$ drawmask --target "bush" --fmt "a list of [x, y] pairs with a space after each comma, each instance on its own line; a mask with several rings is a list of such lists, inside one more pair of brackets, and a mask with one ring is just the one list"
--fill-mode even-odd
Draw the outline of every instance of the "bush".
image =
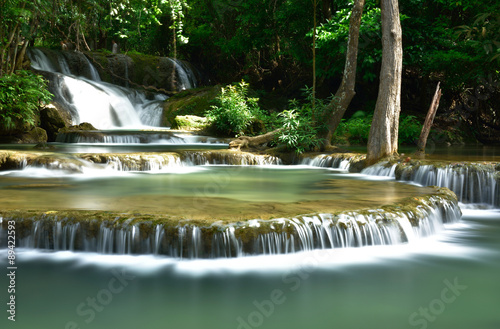
[[[350, 119], [346, 120], [343, 119], [341, 123], [335, 132], [334, 137], [334, 143], [341, 144], [366, 145], [368, 141], [369, 133], [373, 117], [373, 114], [366, 115], [363, 111], [357, 111]], [[419, 137], [422, 127], [422, 125], [415, 116], [409, 115], [401, 114], [399, 121], [399, 132], [398, 136], [399, 140], [399, 144], [415, 144]]]
[[220, 95], [214, 101], [216, 105], [212, 105], [210, 110], [206, 111], [206, 115], [210, 122], [217, 131], [223, 135], [236, 136], [244, 135], [248, 127], [262, 115], [261, 111], [258, 105], [258, 98], [252, 98], [248, 97], [248, 83], [243, 81], [234, 85], [229, 85], [222, 89]]
[[34, 125], [36, 116], [38, 113], [39, 108], [42, 103], [49, 103], [53, 95], [47, 89], [47, 82], [42, 76], [36, 75], [28, 71], [18, 71], [16, 74], [0, 76], [0, 128], [11, 130], [15, 128], [19, 125]]
[[303, 115], [295, 109], [290, 110], [286, 110], [279, 114], [283, 128], [278, 135], [278, 140], [286, 145], [290, 149], [299, 154], [317, 147], [320, 145], [317, 135], [317, 129], [312, 122], [311, 117]]
[[284, 143], [289, 149], [293, 150], [298, 154], [315, 149], [321, 146], [322, 140], [317, 136], [321, 131], [326, 128], [325, 123], [325, 112], [326, 106], [330, 103], [332, 98], [323, 99], [313, 98], [312, 89], [306, 86], [303, 90], [307, 101], [301, 104], [296, 100], [290, 100], [289, 110], [286, 110], [279, 114], [279, 122], [282, 129], [278, 135], [278, 141]]
[[334, 143], [343, 144], [367, 144], [371, 125], [373, 117], [373, 115], [366, 115], [363, 111], [358, 111], [351, 118], [347, 120], [343, 119], [335, 132], [333, 139], [334, 139]]
[[415, 116], [409, 115], [401, 115], [399, 122], [399, 133], [398, 135], [400, 144], [416, 144], [419, 138], [422, 128], [423, 124], [419, 122]]

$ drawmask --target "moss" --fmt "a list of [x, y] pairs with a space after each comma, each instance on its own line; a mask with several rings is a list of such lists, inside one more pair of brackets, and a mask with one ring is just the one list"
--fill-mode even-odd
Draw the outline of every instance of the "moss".
[[171, 127], [172, 129], [185, 130], [191, 131], [194, 130], [202, 130], [207, 129], [208, 125], [208, 118], [191, 115], [186, 115], [182, 116], [178, 115], [174, 119]]
[[162, 126], [172, 126], [174, 122], [175, 117], [179, 115], [187, 115], [204, 116], [206, 110], [210, 109], [210, 102], [220, 93], [221, 87], [219, 86], [215, 86], [211, 87], [208, 87], [192, 89], [183, 91], [171, 97], [164, 102], [163, 109]]

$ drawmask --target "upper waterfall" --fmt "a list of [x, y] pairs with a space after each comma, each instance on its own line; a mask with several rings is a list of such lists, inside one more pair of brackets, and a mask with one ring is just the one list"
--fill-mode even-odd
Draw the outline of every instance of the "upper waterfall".
[[[163, 111], [162, 102], [166, 99], [166, 95], [158, 94], [148, 98], [145, 93], [132, 89], [101, 81], [101, 77], [97, 69], [85, 54], [77, 52], [62, 51], [55, 51], [43, 49], [31, 48], [28, 53], [33, 68], [40, 71], [47, 72], [46, 74], [52, 82], [49, 87], [55, 96], [55, 100], [72, 115], [73, 124], [79, 124], [83, 122], [88, 122], [99, 129], [128, 128], [141, 128], [145, 126], [157, 127], [161, 125], [161, 116]], [[196, 87], [197, 82], [193, 72], [186, 64], [178, 60], [169, 60], [177, 76], [176, 88], [181, 90]], [[121, 80], [125, 79], [128, 86], [129, 78], [129, 59], [125, 58], [127, 64], [125, 68], [126, 74]], [[117, 80], [116, 63], [110, 69], [113, 80]]]

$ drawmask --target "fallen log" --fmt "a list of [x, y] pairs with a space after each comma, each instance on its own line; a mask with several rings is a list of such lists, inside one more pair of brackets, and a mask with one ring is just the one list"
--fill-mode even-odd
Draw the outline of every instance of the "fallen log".
[[265, 147], [269, 142], [273, 141], [278, 134], [282, 129], [276, 129], [276, 130], [269, 132], [265, 134], [251, 137], [249, 136], [242, 136], [234, 140], [229, 143], [229, 148], [241, 150], [241, 149], [258, 148]]

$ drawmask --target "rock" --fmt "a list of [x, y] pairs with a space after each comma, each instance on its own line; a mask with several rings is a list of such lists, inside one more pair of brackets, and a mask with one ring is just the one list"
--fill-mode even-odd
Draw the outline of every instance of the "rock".
[[40, 111], [40, 118], [41, 122], [40, 127], [46, 130], [48, 138], [48, 141], [52, 142], [56, 140], [57, 132], [58, 134], [59, 129], [64, 128], [70, 126], [71, 122], [66, 115], [66, 121], [63, 117], [58, 109], [53, 104], [49, 104]]
[[36, 127], [30, 131], [25, 133], [20, 136], [18, 141], [16, 142], [19, 143], [42, 143], [47, 142], [47, 132], [43, 129], [39, 127]]
[[71, 143], [77, 142], [79, 136], [86, 138], [93, 138], [103, 143], [104, 135], [97, 130], [93, 125], [87, 122], [83, 122], [78, 125], [60, 128], [58, 133], [57, 140], [58, 142]]
[[209, 123], [207, 118], [193, 115], [185, 115], [183, 116], [176, 116], [173, 121], [171, 128], [173, 129], [184, 130], [202, 130], [208, 127]]
[[[112, 55], [104, 52], [92, 52], [86, 54], [98, 71], [102, 80], [126, 87], [143, 87], [150, 91], [166, 93], [175, 92], [188, 88], [196, 87], [195, 80], [199, 81], [201, 77], [195, 68], [187, 62], [177, 60], [174, 66], [174, 60], [170, 58], [133, 53]], [[190, 86], [183, 85], [182, 82], [187, 75], [188, 80], [193, 80]], [[178, 74], [181, 69], [186, 74]]]
[[59, 132], [64, 133], [68, 132], [83, 131], [97, 131], [98, 129], [94, 127], [91, 123], [85, 122], [84, 122], [77, 125], [69, 126], [69, 127], [61, 129]]
[[175, 117], [179, 115], [189, 115], [204, 116], [206, 110], [210, 109], [210, 102], [220, 94], [221, 86], [217, 86], [186, 90], [171, 97], [166, 100], [163, 105], [163, 109], [162, 126], [173, 126]]

